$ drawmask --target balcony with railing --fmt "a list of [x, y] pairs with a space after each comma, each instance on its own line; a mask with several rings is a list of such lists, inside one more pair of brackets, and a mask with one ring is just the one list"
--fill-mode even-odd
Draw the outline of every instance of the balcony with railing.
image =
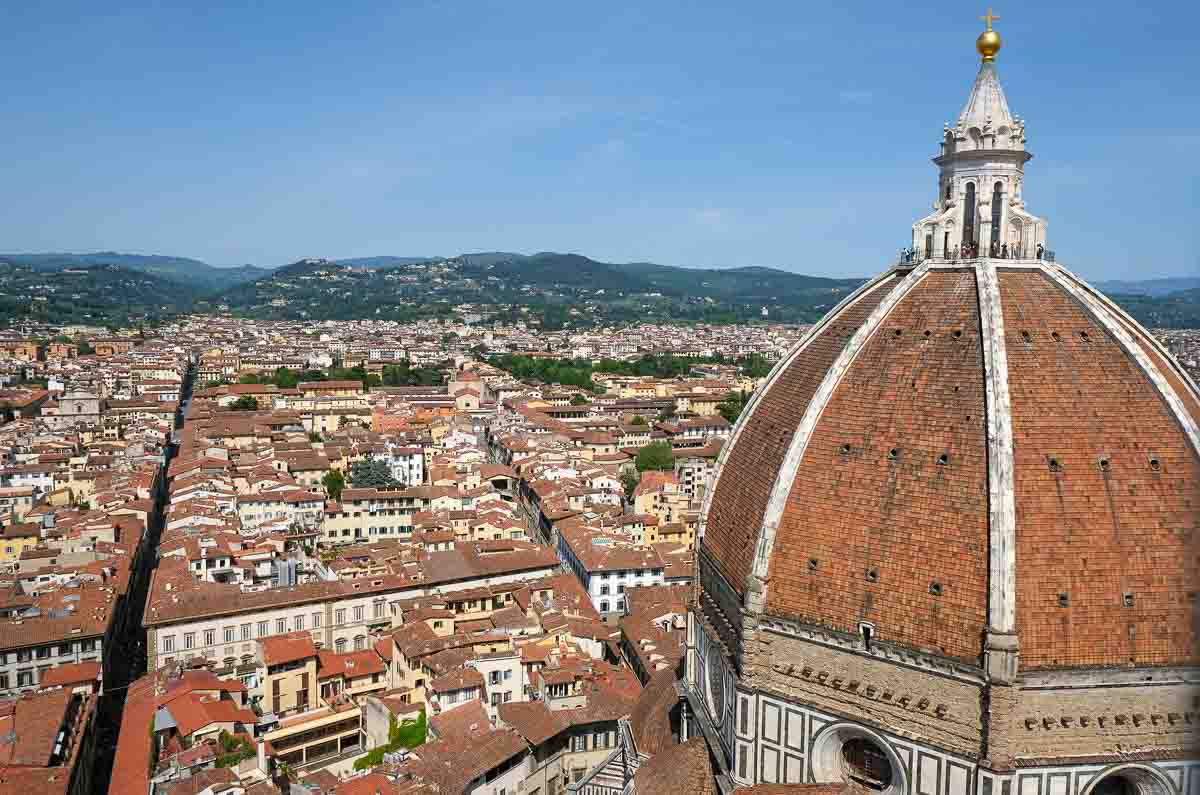
[[935, 249], [931, 252], [920, 248], [907, 248], [901, 249], [897, 258], [896, 265], [903, 268], [916, 266], [928, 260], [941, 263], [974, 262], [984, 259], [1003, 260], [1011, 260], [1024, 263], [1037, 262], [1056, 263], [1056, 254], [1054, 250], [1047, 249], [1040, 244], [1031, 251], [1015, 246], [1011, 248], [1004, 244], [993, 246], [990, 253], [977, 244], [973, 245], [964, 244], [960, 246], [951, 246], [947, 252]]

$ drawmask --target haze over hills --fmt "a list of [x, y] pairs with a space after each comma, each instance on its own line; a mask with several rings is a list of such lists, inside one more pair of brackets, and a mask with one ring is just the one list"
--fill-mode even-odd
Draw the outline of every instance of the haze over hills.
[[[571, 253], [476, 252], [447, 258], [386, 255], [337, 259], [307, 259], [279, 267], [218, 267], [187, 257], [96, 252], [0, 255], [8, 287], [0, 297], [0, 319], [47, 317], [47, 304], [61, 306], [65, 294], [77, 305], [71, 316], [91, 314], [114, 322], [122, 316], [151, 318], [175, 311], [228, 311], [263, 318], [347, 319], [365, 317], [401, 320], [452, 315], [455, 307], [471, 303], [499, 320], [533, 320], [547, 327], [633, 321], [736, 322], [767, 319], [778, 322], [813, 322], [864, 280], [823, 278], [770, 267], [690, 268], [643, 262], [608, 263]], [[1101, 282], [1097, 284], [1148, 326], [1200, 327], [1200, 277]], [[111, 286], [124, 280], [132, 287], [126, 295]], [[139, 273], [156, 281], [138, 280]], [[80, 279], [81, 272], [97, 272]]]
[[0, 323], [20, 320], [58, 324], [75, 323], [90, 325], [122, 326], [134, 322], [150, 322], [191, 310], [200, 292], [194, 285], [168, 279], [153, 273], [121, 266], [96, 265], [38, 269], [0, 260]]
[[541, 324], [553, 327], [577, 323], [643, 320], [729, 322], [763, 318], [793, 322], [814, 321], [863, 280], [813, 277], [770, 268], [689, 269], [643, 263], [622, 264], [600, 262], [580, 255], [548, 253], [529, 255], [486, 253], [383, 267], [350, 265], [345, 261], [305, 260], [285, 266], [253, 281], [232, 286], [209, 299], [213, 305], [264, 318], [305, 317], [331, 319], [367, 316], [394, 319], [445, 315], [461, 304], [496, 307], [488, 313], [509, 312], [514, 320], [532, 311]]
[[1118, 294], [1145, 295], [1157, 297], [1167, 296], [1173, 293], [1200, 288], [1200, 276], [1196, 277], [1179, 277], [1136, 280], [1113, 280], [1097, 282], [1094, 286], [1108, 294]]
[[85, 268], [95, 266], [115, 266], [152, 274], [195, 287], [203, 291], [215, 291], [240, 282], [252, 280], [268, 273], [270, 269], [249, 265], [226, 267], [216, 267], [196, 259], [175, 256], [126, 254], [114, 252], [94, 252], [90, 253], [50, 253], [0, 254], [0, 261], [37, 270], [54, 271], [66, 268]]

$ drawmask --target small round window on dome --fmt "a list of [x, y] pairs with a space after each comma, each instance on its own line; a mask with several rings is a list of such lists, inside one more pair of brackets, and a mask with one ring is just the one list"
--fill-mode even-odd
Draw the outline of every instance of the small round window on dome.
[[819, 566], [819, 560], [816, 558], [810, 558], [808, 562], [808, 567], [810, 571], [816, 571]]
[[1051, 472], [1057, 472], [1061, 471], [1061, 465], [1057, 458], [1052, 457], [1048, 461], [1048, 467]]
[[1079, 334], [1080, 338], [1085, 342], [1088, 342], [1090, 338], [1087, 331], [1080, 331]]
[[955, 330], [952, 335], [954, 339], [959, 339], [961, 338], [963, 333], [962, 330]]
[[1157, 458], [1153, 457], [1149, 459], [1150, 468], [1154, 471], [1159, 471], [1161, 468], [1161, 461]]
[[1020, 333], [1022, 340], [1026, 343], [1031, 343], [1031, 333], [1023, 329]]
[[851, 444], [846, 443], [841, 446], [840, 451], [843, 455], [848, 455], [851, 451]]
[[1061, 335], [1056, 331], [1051, 333], [1052, 339], [1056, 342], [1061, 342]]
[[937, 464], [941, 466], [947, 465], [949, 461], [949, 457], [947, 453], [942, 453], [937, 459]]
[[888, 460], [896, 460], [899, 455], [899, 448], [892, 448], [888, 451], [887, 456]]
[[1110, 462], [1108, 458], [1101, 458], [1098, 463], [1099, 467], [1102, 472], [1106, 472], [1110, 471], [1111, 466]]

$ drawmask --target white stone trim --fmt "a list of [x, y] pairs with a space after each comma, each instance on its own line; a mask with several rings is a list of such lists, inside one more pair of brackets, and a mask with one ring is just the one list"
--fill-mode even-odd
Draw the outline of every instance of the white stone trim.
[[1044, 272], [1052, 281], [1084, 308], [1087, 313], [1115, 339], [1129, 357], [1134, 359], [1138, 366], [1159, 392], [1191, 443], [1196, 454], [1200, 456], [1200, 429], [1169, 382], [1132, 336], [1100, 300], [1075, 277], [1064, 269], [1049, 266]]
[[988, 561], [989, 571], [988, 624], [990, 631], [1005, 634], [1014, 633], [1016, 620], [1015, 499], [1012, 423], [1004, 323], [997, 272], [993, 260], [984, 260], [975, 268], [981, 329], [987, 420], [989, 535]]
[[1200, 669], [1193, 667], [1176, 666], [1172, 667], [1141, 667], [1129, 669], [1098, 668], [1090, 669], [1070, 669], [1024, 672], [1018, 677], [1018, 683], [1022, 691], [1050, 690], [1054, 691], [1122, 687], [1194, 686], [1200, 684]]
[[844, 376], [867, 343], [894, 308], [922, 281], [929, 270], [929, 263], [923, 263], [891, 290], [876, 307], [847, 343], [842, 352], [827, 372], [821, 384], [810, 400], [775, 479], [759, 533], [750, 579], [763, 584], [756, 597], [761, 603], [753, 606], [750, 601], [756, 590], [747, 583], [747, 607], [760, 614], [765, 604], [766, 583], [776, 533], [801, 460], [818, 421]]
[[1110, 311], [1126, 322], [1130, 326], [1143, 332], [1142, 337], [1170, 366], [1175, 374], [1188, 386], [1194, 396], [1200, 401], [1200, 388], [1185, 369], [1180, 365], [1176, 358], [1156, 337], [1143, 327], [1117, 304], [1104, 294], [1063, 266], [1056, 264], [1054, 267], [1069, 277], [1083, 290], [1094, 297]]
[[894, 276], [898, 269], [893, 267], [862, 285], [845, 298], [811, 328], [805, 336], [777, 363], [761, 386], [753, 392], [728, 441], [724, 444], [715, 464], [712, 482], [706, 491], [701, 510], [698, 537], [703, 538], [707, 518], [725, 461], [738, 440], [742, 430], [748, 423], [762, 398], [791, 364], [827, 326], [835, 320], [847, 308]]

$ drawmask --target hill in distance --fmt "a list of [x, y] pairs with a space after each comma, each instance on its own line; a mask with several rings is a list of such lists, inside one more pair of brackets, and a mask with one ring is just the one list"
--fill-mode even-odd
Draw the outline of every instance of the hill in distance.
[[[225, 306], [236, 313], [258, 318], [327, 320], [373, 318], [405, 321], [423, 317], [451, 317], [455, 306], [465, 304], [494, 307], [484, 314], [501, 322], [531, 321], [548, 329], [603, 323], [648, 322], [741, 322], [761, 320], [764, 307], [771, 322], [814, 322], [864, 280], [816, 277], [770, 267], [690, 268], [643, 262], [607, 263], [574, 253], [543, 252], [528, 254], [492, 251], [463, 254], [451, 258], [384, 255], [333, 260], [309, 258], [273, 269], [247, 265], [222, 269], [191, 258], [109, 252], [0, 255], [1, 319], [28, 317], [53, 320], [52, 306], [68, 317], [149, 318], [174, 312], [209, 311]], [[1200, 328], [1200, 277], [1104, 282], [1097, 284], [1145, 325], [1180, 328]], [[65, 296], [80, 310], [67, 311]]]
[[377, 268], [387, 268], [441, 260], [445, 258], [439, 256], [431, 257], [386, 256], [377, 256], [341, 259], [335, 260], [336, 264], [354, 267]]
[[1143, 295], [1155, 297], [1162, 297], [1175, 293], [1200, 288], [1200, 277], [1174, 277], [1143, 280], [1113, 280], [1096, 282], [1093, 286], [1110, 295]]
[[93, 252], [89, 253], [56, 253], [0, 254], [0, 261], [44, 271], [58, 271], [70, 268], [88, 268], [98, 266], [114, 266], [151, 274], [204, 291], [217, 291], [238, 283], [255, 279], [269, 273], [269, 269], [250, 265], [245, 265], [223, 268], [213, 266], [199, 260], [176, 256], [126, 254], [115, 252]]
[[377, 268], [369, 265], [386, 261], [383, 257], [341, 261], [306, 259], [280, 268], [253, 281], [235, 285], [209, 299], [208, 304], [259, 317], [329, 319], [368, 317], [399, 319], [452, 315], [453, 307], [464, 303], [497, 307], [489, 314], [501, 321], [534, 320], [545, 328], [638, 320], [728, 322], [761, 319], [764, 306], [773, 321], [814, 321], [863, 280], [813, 277], [770, 268], [691, 269], [642, 263], [604, 263], [581, 255], [545, 252], [529, 255], [485, 251], [444, 259], [390, 258], [401, 263]]
[[150, 322], [191, 310], [198, 293], [195, 288], [145, 271], [113, 265], [41, 269], [0, 260], [0, 322], [27, 321], [60, 324], [75, 323], [121, 327], [133, 323]]

